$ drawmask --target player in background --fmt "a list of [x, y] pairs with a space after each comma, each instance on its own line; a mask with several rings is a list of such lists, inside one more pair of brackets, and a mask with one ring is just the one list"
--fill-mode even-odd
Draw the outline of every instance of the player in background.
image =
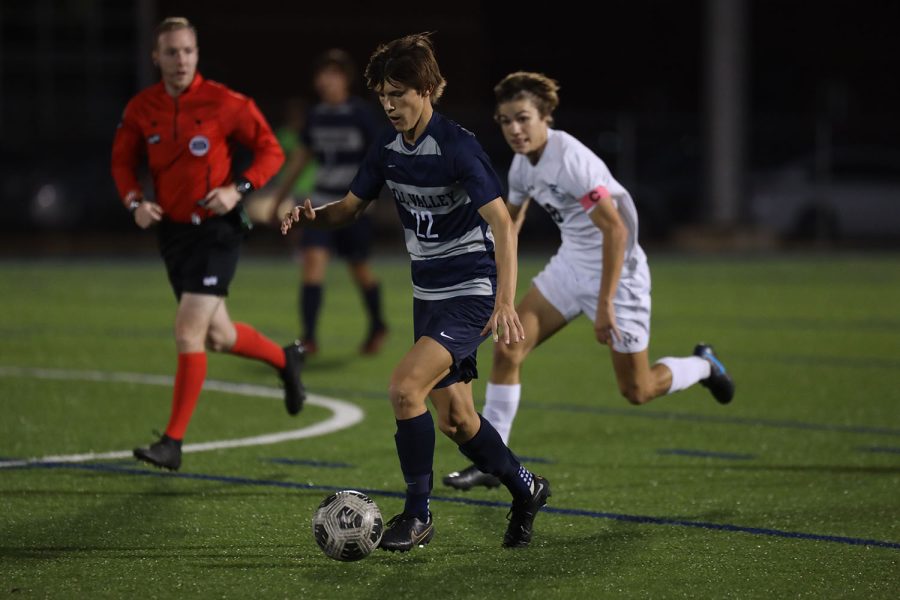
[[[285, 175], [273, 206], [275, 211], [289, 195], [295, 180], [313, 158], [318, 164], [312, 202], [315, 208], [340, 199], [347, 190], [375, 135], [377, 127], [374, 116], [365, 101], [351, 95], [351, 87], [356, 75], [356, 68], [349, 54], [338, 48], [326, 52], [316, 60], [314, 68], [314, 85], [320, 101], [309, 113], [302, 137], [303, 144], [290, 156]], [[373, 237], [373, 226], [369, 216], [364, 214], [348, 226], [334, 231], [304, 230], [300, 238], [302, 265], [299, 305], [303, 333], [301, 337], [306, 353], [313, 356], [318, 350], [317, 325], [323, 300], [325, 274], [332, 250], [347, 261], [350, 273], [362, 296], [369, 320], [368, 332], [360, 348], [361, 354], [376, 354], [383, 345], [387, 331], [383, 316], [381, 287], [371, 268], [369, 259]]]
[[[308, 160], [306, 166], [294, 179], [294, 183], [289, 192], [289, 196], [283, 199], [280, 208], [276, 205], [276, 199], [285, 184], [285, 179], [298, 157], [306, 151], [301, 140], [301, 133], [305, 129], [309, 104], [303, 96], [295, 96], [284, 100], [282, 121], [277, 127], [273, 127], [273, 132], [286, 158], [281, 168], [264, 187], [255, 191], [242, 199], [243, 208], [253, 223], [271, 226], [280, 221], [280, 215], [289, 210], [302, 199], [310, 196], [315, 186], [317, 164], [315, 160]], [[307, 348], [304, 355], [310, 355]]]
[[[300, 379], [302, 348], [295, 343], [283, 349], [248, 324], [231, 322], [225, 302], [231, 280], [235, 273], [246, 221], [240, 203], [244, 195], [265, 183], [283, 164], [283, 154], [266, 121], [252, 100], [198, 74], [197, 70], [198, 52], [196, 30], [186, 18], [166, 18], [156, 29], [152, 57], [161, 74], [161, 81], [137, 94], [126, 106], [112, 149], [112, 174], [122, 201], [141, 229], [156, 227], [162, 258], [177, 301], [174, 332], [178, 357], [170, 419], [162, 437], [148, 447], [135, 449], [134, 457], [157, 466], [177, 471], [181, 463], [181, 444], [207, 373], [207, 349], [264, 361], [276, 369], [284, 385], [286, 408], [291, 415], [300, 411], [305, 395]], [[238, 142], [254, 152], [253, 162], [243, 174], [233, 179], [230, 142]], [[154, 198], [145, 197], [135, 171], [145, 154], [153, 181]]]
[[[302, 134], [306, 127], [309, 109], [306, 100], [300, 97], [293, 97], [286, 101], [284, 122], [278, 127], [274, 129], [274, 133], [286, 157], [285, 163], [269, 184], [272, 199], [266, 203], [266, 210], [259, 220], [271, 225], [284, 210], [279, 211], [275, 201], [284, 187], [288, 187], [287, 192], [288, 197], [282, 200], [287, 210], [301, 199], [308, 197], [314, 189], [317, 169], [318, 165], [314, 159], [305, 160], [305, 166], [297, 170], [296, 163], [309, 152], [302, 140]], [[293, 179], [293, 185], [289, 184], [288, 179]]]
[[[497, 103], [495, 118], [515, 155], [509, 173], [509, 212], [520, 227], [529, 198], [545, 208], [561, 231], [561, 245], [516, 308], [527, 336], [523, 344], [496, 345], [483, 413], [507, 443], [521, 395], [520, 370], [529, 352], [583, 313], [593, 321], [597, 342], [610, 347], [612, 362], [620, 392], [631, 404], [640, 405], [699, 383], [707, 387], [718, 402], [726, 404], [732, 400], [735, 386], [710, 345], [700, 343], [694, 348], [693, 357], [663, 357], [651, 366], [648, 353], [650, 324], [650, 276], [646, 255], [638, 243], [638, 218], [633, 200], [626, 189], [614, 179], [604, 162], [572, 135], [552, 128], [552, 114], [558, 103], [558, 83], [540, 73], [518, 72], [506, 76], [494, 89]], [[443, 477], [444, 484], [464, 491], [478, 485], [497, 487], [499, 480], [473, 465]]]
[[513, 500], [503, 546], [520, 547], [530, 543], [534, 517], [550, 495], [549, 481], [525, 469], [488, 421], [474, 410], [471, 382], [477, 375], [476, 354], [478, 345], [492, 332], [494, 341], [504, 346], [522, 343], [523, 330], [513, 305], [516, 281], [516, 243], [512, 222], [500, 194], [500, 183], [476, 137], [432, 108], [447, 85], [439, 70], [428, 33], [398, 39], [376, 48], [365, 71], [367, 86], [375, 91], [395, 131], [387, 130], [373, 143], [346, 195], [339, 201], [315, 209], [309, 200], [284, 217], [282, 230], [285, 234], [296, 222], [306, 227], [335, 228], [356, 219], [386, 184], [393, 194], [411, 260], [413, 292], [414, 344], [392, 372], [389, 393], [397, 425], [395, 440], [401, 468], [407, 486], [404, 510], [389, 521], [380, 546], [389, 551], [406, 551], [430, 541], [435, 530], [429, 504], [433, 481], [434, 423], [425, 402], [428, 397], [438, 412], [439, 429], [459, 445], [459, 450], [483, 471], [493, 474], [510, 490]]

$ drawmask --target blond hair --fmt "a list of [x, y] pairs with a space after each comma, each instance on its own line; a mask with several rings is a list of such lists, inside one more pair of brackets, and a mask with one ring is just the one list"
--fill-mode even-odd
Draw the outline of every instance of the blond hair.
[[197, 32], [195, 27], [186, 17], [168, 17], [159, 23], [155, 29], [154, 42], [158, 46], [160, 36], [165, 33], [183, 29], [188, 29], [194, 34], [195, 40], [197, 36]]

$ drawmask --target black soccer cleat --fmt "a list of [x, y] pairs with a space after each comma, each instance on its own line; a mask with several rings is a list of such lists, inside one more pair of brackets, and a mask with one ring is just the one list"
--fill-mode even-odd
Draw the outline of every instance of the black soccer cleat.
[[429, 511], [427, 520], [423, 522], [418, 516], [405, 513], [401, 513], [390, 519], [387, 523], [379, 545], [381, 549], [393, 552], [407, 552], [418, 546], [424, 546], [430, 542], [434, 534], [434, 528], [432, 515]]
[[460, 490], [467, 491], [476, 486], [483, 486], [487, 488], [495, 488], [501, 485], [500, 480], [495, 476], [491, 474], [482, 472], [475, 465], [471, 465], [461, 471], [455, 471], [445, 476], [442, 480], [444, 485]]
[[516, 548], [528, 546], [532, 538], [534, 520], [538, 511], [544, 506], [551, 495], [549, 481], [539, 475], [534, 475], [532, 497], [522, 500], [514, 500], [507, 516], [509, 523], [503, 539], [503, 546], [509, 548]]
[[145, 462], [160, 468], [175, 471], [179, 469], [181, 464], [181, 442], [163, 434], [158, 441], [145, 448], [134, 448], [133, 453], [134, 457]]
[[305, 359], [305, 347], [298, 341], [283, 347], [285, 355], [285, 367], [279, 371], [284, 389], [284, 399], [287, 412], [291, 415], [296, 415], [301, 411], [306, 397], [306, 393], [301, 378], [301, 373]]
[[710, 376], [699, 382], [705, 387], [710, 390], [715, 399], [721, 404], [727, 404], [731, 402], [733, 398], [735, 390], [735, 384], [722, 363], [716, 355], [712, 346], [704, 343], [696, 344], [693, 355], [705, 359], [710, 363]]

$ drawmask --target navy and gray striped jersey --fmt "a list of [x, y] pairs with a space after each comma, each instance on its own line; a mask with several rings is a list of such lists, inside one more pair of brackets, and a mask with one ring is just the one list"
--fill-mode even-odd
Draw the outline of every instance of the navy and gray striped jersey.
[[414, 146], [405, 142], [401, 134], [390, 128], [380, 135], [370, 149], [350, 187], [351, 192], [363, 200], [375, 200], [384, 184], [391, 190], [404, 229], [406, 245], [410, 255], [414, 297], [423, 300], [439, 300], [462, 296], [494, 296], [496, 283], [493, 236], [488, 225], [478, 212], [479, 208], [501, 196], [500, 183], [485, 153], [472, 133], [436, 112]]
[[321, 103], [313, 107], [307, 117], [307, 123], [302, 133], [302, 142], [314, 155], [318, 164], [316, 178], [314, 204], [318, 205], [344, 195], [378, 130], [376, 116], [366, 103], [359, 98], [351, 97], [347, 102], [337, 105]]

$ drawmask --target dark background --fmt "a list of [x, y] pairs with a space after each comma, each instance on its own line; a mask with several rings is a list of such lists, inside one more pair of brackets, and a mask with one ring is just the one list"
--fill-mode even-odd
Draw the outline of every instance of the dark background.
[[[491, 2], [291, 3], [263, 0], [252, 2], [71, 0], [4, 1], [0, 10], [0, 197], [6, 253], [18, 253], [60, 234], [93, 237], [102, 233], [132, 232], [133, 226], [117, 200], [109, 171], [109, 148], [118, 118], [128, 98], [157, 78], [149, 59], [154, 25], [165, 16], [183, 15], [198, 26], [201, 73], [255, 98], [273, 125], [280, 124], [285, 99], [299, 95], [312, 99], [310, 59], [328, 47], [345, 47], [362, 66], [377, 44], [410, 32], [433, 31], [442, 70], [449, 83], [438, 109], [476, 133], [504, 179], [511, 155], [492, 120], [492, 87], [505, 73], [521, 69], [542, 71], [559, 80], [563, 89], [555, 125], [577, 136], [602, 157], [634, 196], [641, 214], [642, 241], [674, 244], [710, 221], [710, 207], [717, 201], [708, 194], [709, 145], [708, 62], [711, 0], [631, 0], [588, 4], [563, 2], [536, 4]], [[860, 196], [881, 198], [876, 214], [900, 221], [900, 126], [898, 78], [900, 71], [900, 2], [870, 0], [829, 2], [737, 0], [743, 7], [743, 124], [740, 210], [726, 230], [775, 232], [766, 239], [814, 239], [867, 246], [900, 241], [900, 229], [867, 234], [830, 221], [844, 219], [808, 199], [809, 191], [787, 191], [796, 220], [779, 229], [758, 214], [762, 188], [782, 190], [773, 174], [794, 165], [812, 165], [811, 179], [830, 183], [839, 178], [832, 158], [851, 151], [862, 191], [849, 194], [851, 204]], [[531, 227], [544, 232], [539, 215]]]

